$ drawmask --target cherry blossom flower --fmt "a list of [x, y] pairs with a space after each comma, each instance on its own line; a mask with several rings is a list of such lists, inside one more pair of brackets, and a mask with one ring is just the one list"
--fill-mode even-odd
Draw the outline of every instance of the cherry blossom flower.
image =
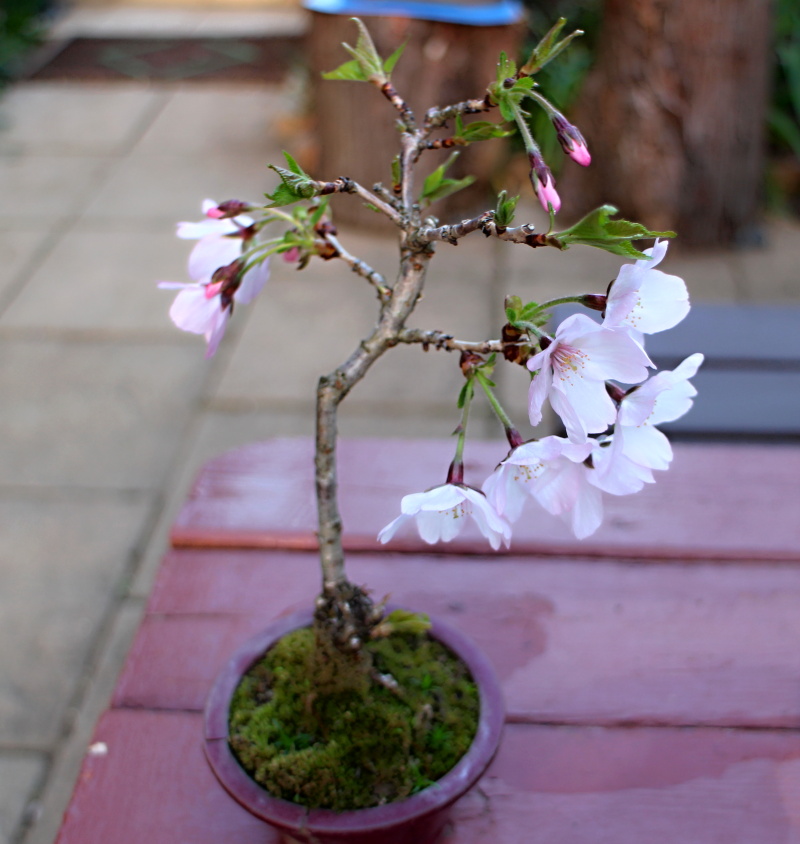
[[265, 260], [241, 275], [241, 261], [236, 260], [229, 265], [219, 269], [210, 280], [187, 283], [160, 281], [158, 287], [164, 289], [176, 289], [180, 291], [173, 302], [169, 312], [170, 317], [177, 327], [187, 332], [205, 335], [207, 346], [205, 357], [209, 358], [214, 355], [223, 336], [235, 302], [246, 305], [253, 301], [269, 278], [269, 261]]
[[705, 357], [698, 353], [688, 357], [674, 370], [657, 373], [646, 382], [628, 392], [622, 399], [613, 435], [604, 441], [598, 443], [592, 453], [592, 460], [595, 470], [591, 477], [591, 483], [606, 492], [616, 495], [624, 495], [639, 491], [645, 484], [654, 482], [653, 470], [667, 470], [672, 459], [672, 449], [668, 439], [655, 425], [675, 421], [691, 409], [697, 390], [689, 381], [696, 373]]
[[448, 542], [459, 535], [470, 517], [474, 520], [480, 531], [488, 540], [493, 550], [498, 550], [502, 541], [508, 547], [510, 543], [511, 529], [507, 521], [498, 514], [481, 491], [462, 484], [448, 483], [423, 492], [404, 496], [401, 502], [401, 515], [381, 530], [378, 536], [380, 543], [387, 543], [404, 524], [414, 521], [421, 538], [430, 545], [440, 541]]
[[189, 257], [188, 266], [190, 277], [196, 281], [201, 281], [211, 276], [217, 269], [228, 265], [239, 257], [242, 253], [245, 242], [252, 237], [254, 220], [248, 216], [220, 217], [216, 215], [220, 207], [212, 199], [206, 199], [202, 204], [202, 209], [207, 218], [198, 222], [180, 222], [177, 227], [177, 236], [183, 239], [194, 239], [198, 240]]
[[547, 511], [564, 519], [578, 538], [584, 538], [595, 532], [603, 519], [602, 496], [597, 488], [588, 483], [593, 470], [583, 464], [593, 449], [593, 442], [575, 443], [561, 437], [549, 436], [537, 441], [527, 442], [515, 448], [483, 485], [485, 494], [498, 513], [513, 523], [517, 521], [528, 498], [533, 498]]
[[562, 418], [570, 441], [585, 442], [589, 433], [602, 433], [616, 419], [616, 408], [605, 388], [605, 380], [611, 379], [635, 385], [647, 377], [647, 367], [653, 365], [646, 353], [625, 328], [613, 329], [600, 325], [584, 314], [575, 314], [562, 322], [549, 346], [531, 358], [526, 365], [535, 373], [529, 390], [529, 415], [531, 424], [535, 426], [541, 421], [544, 401], [548, 397], [554, 410]]
[[657, 241], [653, 247], [644, 251], [650, 258], [622, 266], [616, 279], [612, 282], [607, 297], [604, 326], [612, 328], [626, 326], [641, 334], [651, 334], [674, 327], [688, 314], [690, 307], [688, 292], [684, 281], [679, 277], [654, 269], [663, 259], [667, 251], [668, 241]]

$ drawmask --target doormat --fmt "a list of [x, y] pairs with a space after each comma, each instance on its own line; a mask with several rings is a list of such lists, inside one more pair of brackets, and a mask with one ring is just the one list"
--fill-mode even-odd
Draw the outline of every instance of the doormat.
[[76, 38], [66, 43], [63, 48], [26, 77], [31, 80], [118, 81], [202, 82], [211, 81], [256, 82], [281, 82], [292, 67], [303, 60], [302, 37], [252, 38]]

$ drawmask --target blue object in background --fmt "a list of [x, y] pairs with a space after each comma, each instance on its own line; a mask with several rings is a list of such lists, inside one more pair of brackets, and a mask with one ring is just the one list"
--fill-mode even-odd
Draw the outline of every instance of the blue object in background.
[[415, 19], [439, 21], [476, 26], [495, 26], [511, 24], [520, 20], [523, 15], [523, 4], [517, 0], [437, 0], [437, 2], [421, 2], [421, 0], [303, 0], [304, 7], [313, 11], [334, 14], [357, 16], [395, 16]]

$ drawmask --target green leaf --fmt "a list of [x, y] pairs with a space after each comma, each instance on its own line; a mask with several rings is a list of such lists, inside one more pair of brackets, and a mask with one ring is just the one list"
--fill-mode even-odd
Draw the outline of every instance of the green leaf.
[[268, 166], [280, 176], [281, 183], [273, 194], [265, 194], [271, 201], [270, 207], [278, 207], [288, 205], [300, 200], [311, 198], [318, 193], [318, 187], [312, 178], [305, 173], [293, 157], [288, 152], [282, 151], [290, 170], [274, 165]]
[[459, 153], [454, 151], [444, 163], [427, 176], [423, 184], [420, 200], [428, 204], [444, 198], [466, 187], [475, 181], [475, 176], [468, 176], [457, 180], [445, 178], [445, 172], [458, 157]]
[[266, 207], [281, 207], [289, 205], [304, 198], [288, 185], [283, 182], [281, 182], [272, 194], [266, 193], [265, 196], [272, 202]]
[[503, 228], [507, 228], [513, 222], [516, 206], [519, 200], [519, 195], [509, 198], [505, 190], [498, 195], [498, 201], [495, 216], [495, 221], [497, 225]]
[[354, 58], [359, 64], [363, 73], [368, 81], [376, 80], [384, 83], [388, 77], [384, 72], [383, 63], [377, 51], [370, 35], [364, 24], [359, 18], [354, 17], [350, 19], [355, 22], [359, 30], [359, 35], [355, 49], [346, 43], [342, 45]]
[[302, 169], [290, 153], [284, 150], [282, 152], [292, 173], [301, 176], [308, 178], [308, 175]]
[[540, 305], [535, 302], [528, 302], [522, 309], [520, 313], [520, 319], [530, 321], [540, 310]]
[[355, 48], [346, 43], [341, 44], [354, 58], [331, 71], [322, 74], [324, 79], [355, 81], [378, 81], [382, 83], [386, 82], [391, 71], [403, 52], [406, 44], [400, 46], [384, 63], [380, 58], [370, 35], [362, 21], [355, 17], [350, 19], [357, 24], [359, 31], [358, 39]]
[[501, 85], [506, 79], [515, 77], [517, 72], [517, 67], [515, 62], [507, 56], [507, 55], [503, 50], [500, 54], [497, 66], [497, 83]]
[[427, 193], [423, 193], [422, 198], [427, 204], [431, 204], [465, 188], [472, 184], [475, 180], [475, 176], [469, 175], [461, 179], [456, 180], [446, 178], [441, 180], [436, 188]]
[[354, 59], [344, 63], [332, 71], [322, 73], [322, 78], [328, 80], [334, 80], [357, 81], [366, 82], [368, 80], [361, 67], [361, 63]]
[[508, 136], [512, 134], [514, 130], [505, 128], [500, 124], [493, 123], [488, 121], [477, 121], [465, 125], [461, 119], [459, 114], [456, 121], [456, 131], [454, 136], [462, 140], [466, 143], [470, 143]]
[[577, 30], [558, 42], [558, 37], [566, 22], [566, 18], [561, 17], [533, 50], [528, 60], [520, 69], [520, 75], [531, 76], [538, 72], [559, 54], [577, 37], [583, 34], [582, 30]]
[[407, 41], [406, 41], [396, 49], [394, 53], [383, 62], [383, 69], [388, 76], [391, 73], [405, 49], [407, 45]]
[[558, 244], [560, 248], [564, 249], [575, 243], [590, 245], [621, 256], [635, 258], [646, 258], [647, 256], [632, 245], [631, 241], [646, 238], [674, 237], [676, 233], [669, 231], [652, 231], [641, 224], [625, 220], [611, 220], [610, 216], [617, 213], [617, 209], [610, 205], [604, 205], [586, 215], [583, 219], [568, 229], [550, 235]]

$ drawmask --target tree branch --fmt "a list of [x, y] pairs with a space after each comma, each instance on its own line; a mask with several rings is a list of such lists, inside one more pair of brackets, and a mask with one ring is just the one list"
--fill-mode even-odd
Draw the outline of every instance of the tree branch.
[[391, 296], [391, 291], [382, 275], [360, 259], [348, 252], [334, 234], [326, 233], [323, 238], [336, 249], [336, 256], [348, 264], [355, 273], [368, 281], [376, 289], [380, 302], [385, 303]]
[[318, 181], [314, 182], [320, 196], [338, 193], [347, 193], [356, 194], [376, 208], [394, 222], [397, 226], [402, 227], [403, 223], [402, 217], [395, 208], [358, 183], [348, 177], [341, 177], [331, 182]]
[[479, 229], [486, 237], [494, 237], [505, 241], [524, 244], [533, 247], [551, 246], [562, 249], [562, 244], [554, 236], [542, 233], [536, 233], [532, 224], [525, 224], [512, 228], [499, 227], [495, 220], [493, 211], [487, 211], [482, 214], [469, 220], [464, 220], [457, 224], [435, 227], [424, 227], [417, 230], [413, 236], [413, 242], [419, 246], [436, 241], [442, 241], [456, 245], [459, 239]]
[[397, 337], [398, 342], [410, 344], [421, 344], [426, 352], [431, 345], [438, 350], [468, 352], [479, 354], [502, 353], [508, 345], [522, 345], [522, 343], [508, 343], [501, 340], [473, 341], [465, 341], [459, 340], [444, 332], [436, 330], [404, 329]]
[[474, 114], [489, 111], [494, 105], [487, 94], [483, 99], [472, 99], [460, 102], [443, 108], [435, 107], [428, 110], [424, 118], [423, 135], [427, 136], [431, 131], [444, 125], [450, 120], [461, 114]]

